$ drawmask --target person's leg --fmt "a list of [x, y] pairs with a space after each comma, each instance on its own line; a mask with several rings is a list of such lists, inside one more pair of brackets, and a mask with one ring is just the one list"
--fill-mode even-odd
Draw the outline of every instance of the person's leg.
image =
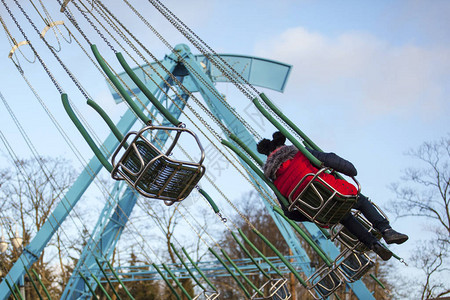
[[360, 211], [374, 227], [382, 233], [383, 232], [391, 227], [388, 220], [382, 215], [379, 212], [372, 204], [365, 195], [359, 194], [358, 196], [358, 200], [353, 208]]
[[362, 213], [373, 226], [383, 235], [383, 239], [389, 244], [395, 243], [400, 244], [404, 242], [408, 239], [407, 235], [400, 233], [391, 228], [388, 220], [382, 215], [379, 212], [365, 196], [361, 194], [359, 194], [357, 202], [353, 208], [362, 212]]
[[377, 254], [384, 260], [389, 260], [393, 255], [391, 251], [381, 245], [381, 243], [377, 240], [375, 236], [366, 229], [351, 213], [349, 213], [339, 222], [352, 234], [361, 242]]

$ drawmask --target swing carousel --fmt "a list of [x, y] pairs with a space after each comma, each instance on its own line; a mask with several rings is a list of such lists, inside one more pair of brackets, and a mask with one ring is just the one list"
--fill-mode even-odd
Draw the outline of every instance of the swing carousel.
[[[22, 62], [38, 63], [59, 94], [65, 111], [95, 156], [84, 163], [85, 167], [74, 184], [62, 198], [42, 227], [24, 248], [19, 258], [0, 283], [0, 299], [23, 299], [19, 286], [26, 276], [41, 299], [51, 297], [32, 267], [62, 223], [71, 221], [70, 213], [103, 168], [107, 171], [115, 187], [106, 194], [108, 199], [64, 289], [62, 299], [98, 299], [99, 290], [109, 300], [113, 295], [120, 299], [117, 288], [123, 289], [129, 299], [134, 299], [121, 268], [113, 265], [112, 255], [125, 227], [134, 227], [130, 218], [132, 211], [143, 202], [161, 201], [185, 220], [188, 230], [199, 238], [210, 255], [213, 268], [206, 270], [203, 262], [194, 259], [184, 245], [176, 239], [169, 245], [177, 263], [170, 263], [157, 256], [145, 256], [151, 263], [142, 275], [151, 280], [163, 280], [176, 299], [226, 299], [211, 279], [223, 276], [231, 278], [243, 299], [293, 299], [287, 283], [292, 275], [316, 300], [331, 297], [342, 287], [349, 289], [360, 299], [375, 299], [361, 279], [374, 266], [374, 257], [367, 248], [338, 223], [349, 212], [380, 240], [381, 234], [353, 207], [358, 197], [341, 194], [319, 177], [320, 173], [332, 173], [343, 179], [338, 170], [327, 168], [305, 148], [323, 151], [275, 106], [256, 86], [283, 92], [292, 66], [271, 60], [241, 55], [218, 54], [159, 0], [149, 0], [147, 4], [176, 29], [199, 53], [194, 55], [186, 44], [172, 46], [131, 2], [123, 0], [123, 6], [147, 31], [155, 36], [168, 50], [168, 54], [161, 60], [139, 39], [110, 7], [100, 1], [58, 1], [59, 14], [51, 14], [42, 0], [29, 11], [16, 0], [11, 3], [1, 0], [5, 13], [0, 22], [12, 45], [8, 57], [67, 142], [76, 132], [66, 133], [29, 80]], [[257, 141], [261, 139], [260, 132], [215, 88], [218, 82], [228, 82], [252, 104], [259, 114], [285, 135], [320, 171], [306, 176], [288, 198], [284, 198], [262, 171], [262, 157], [255, 153]], [[231, 180], [247, 182], [257, 193], [294, 255], [287, 257], [249, 221], [208, 173], [204, 143], [211, 145], [238, 175]], [[106, 82], [116, 102], [123, 102], [128, 107], [116, 124], [104, 109], [95, 102], [62, 58], [64, 47], [61, 38], [85, 54], [86, 63], [95, 68], [102, 82]], [[231, 235], [239, 248], [246, 254], [245, 264], [232, 258], [212, 235], [202, 238], [191, 210], [183, 206], [192, 193], [198, 193], [219, 222]], [[55, 59], [77, 91], [108, 126], [110, 133], [102, 143], [88, 121], [78, 111], [79, 99], [73, 101], [66, 92], [54, 73], [54, 67], [47, 64], [41, 47], [47, 48], [45, 54]], [[277, 257], [267, 257], [244, 233], [224, 207], [230, 208], [239, 215], [263, 243], [275, 253]], [[289, 210], [298, 210], [311, 221], [301, 226], [285, 216], [277, 201], [282, 201]], [[321, 259], [320, 266], [313, 266], [300, 240], [306, 242]], [[180, 281], [187, 278], [195, 282], [195, 294], [188, 292]], [[19, 15], [28, 22], [32, 29], [27, 31], [18, 19]], [[58, 46], [51, 45], [47, 35], [54, 32]], [[264, 279], [262, 284], [255, 284], [252, 280], [254, 273]], [[22, 51], [25, 47], [33, 53], [34, 59], [24, 56]], [[157, 253], [150, 243], [146, 243], [146, 252]], [[204, 182], [220, 200], [200, 186]], [[30, 140], [30, 149], [35, 156], [39, 156]], [[355, 178], [351, 178], [360, 192], [361, 186]], [[9, 111], [19, 128], [21, 122]], [[370, 274], [379, 285], [384, 286], [376, 277]], [[9, 145], [8, 141], [2, 136], [3, 144]], [[155, 222], [161, 222], [154, 211]], [[56, 16], [66, 21], [53, 21]], [[22, 38], [18, 43], [13, 33]], [[128, 59], [137, 67], [129, 67]], [[99, 51], [98, 42], [105, 51]]]

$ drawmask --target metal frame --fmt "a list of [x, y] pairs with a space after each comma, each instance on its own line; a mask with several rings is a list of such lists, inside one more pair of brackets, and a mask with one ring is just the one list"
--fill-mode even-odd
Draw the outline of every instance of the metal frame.
[[[291, 299], [291, 295], [286, 287], [287, 279], [283, 277], [277, 279], [273, 278], [272, 278], [267, 281], [258, 289], [262, 292], [264, 288], [270, 284], [269, 293], [270, 294], [262, 296], [255, 292], [250, 299], [255, 300], [273, 299], [286, 300]], [[280, 290], [281, 291], [285, 292], [284, 293], [283, 295], [279, 295]]]
[[[330, 267], [324, 264], [314, 272], [306, 281], [308, 284], [307, 291], [316, 299], [323, 299], [328, 297], [340, 287], [345, 281], [340, 271], [336, 269], [334, 265]], [[332, 284], [329, 286], [324, 283], [328, 278]]]
[[[371, 269], [374, 265], [374, 261], [365, 253], [359, 253], [349, 250], [342, 252], [342, 256], [335, 261], [341, 261], [336, 264], [336, 267], [344, 277], [347, 282], [354, 282], [358, 280]], [[356, 263], [357, 265], [355, 268], [351, 263]]]
[[[205, 157], [203, 148], [197, 136], [191, 130], [181, 127], [177, 127], [157, 126], [152, 125], [142, 128], [139, 132], [133, 131], [128, 133], [118, 147], [112, 156], [112, 160], [113, 170], [111, 174], [112, 178], [116, 180], [125, 180], [142, 195], [149, 198], [156, 198], [164, 201], [166, 205], [171, 205], [185, 199], [193, 189], [192, 182], [198, 182], [205, 172], [205, 168], [202, 164]], [[166, 181], [158, 193], [150, 193], [144, 190], [140, 184], [143, 180], [148, 171], [157, 161], [176, 164], [178, 169], [173, 171], [171, 175]], [[176, 160], [169, 158], [182, 132], [186, 132], [193, 136], [201, 152], [200, 160], [196, 163]], [[178, 171], [187, 166], [191, 166], [197, 169], [196, 176], [192, 176], [187, 183], [184, 189], [179, 191], [178, 196], [174, 197], [166, 196], [162, 194], [164, 190], [168, 185], [170, 181]], [[173, 142], [165, 153], [153, 145], [144, 135], [153, 130], [177, 131]], [[138, 142], [142, 142], [157, 154], [150, 161], [146, 162], [142, 156], [137, 146]], [[134, 172], [126, 166], [126, 160], [134, 153], [141, 163], [138, 172]], [[125, 149], [126, 149], [121, 158], [117, 162], [117, 156]], [[127, 141], [132, 138], [131, 144], [127, 147]]]
[[[288, 199], [291, 204], [288, 209], [291, 211], [295, 209], [298, 210], [313, 222], [322, 226], [327, 226], [335, 224], [335, 222], [320, 222], [318, 219], [322, 213], [331, 211], [332, 209], [337, 211], [336, 207], [349, 206], [345, 208], [347, 212], [351, 210], [352, 205], [343, 200], [340, 206], [334, 205], [326, 211], [325, 210], [330, 203], [335, 200], [336, 195], [354, 203], [357, 201], [357, 195], [345, 195], [339, 192], [319, 176], [321, 174], [327, 171], [333, 171], [329, 168], [321, 168], [316, 174], [312, 173], [309, 173], [304, 176], [289, 194]], [[320, 204], [316, 207], [312, 206], [302, 199], [303, 195], [310, 190], [307, 189], [312, 189], [312, 190], [319, 200]], [[315, 184], [320, 184], [330, 190], [332, 194], [325, 201], [322, 194], [318, 190]], [[299, 187], [312, 175], [312, 178], [294, 200], [292, 199], [298, 192]], [[358, 195], [361, 189], [358, 181], [353, 176], [352, 178], [356, 183], [358, 190]], [[316, 213], [312, 215], [304, 209], [304, 207], [309, 208]], [[334, 214], [327, 218], [329, 220], [336, 216], [336, 211]], [[343, 216], [345, 213], [340, 212]]]

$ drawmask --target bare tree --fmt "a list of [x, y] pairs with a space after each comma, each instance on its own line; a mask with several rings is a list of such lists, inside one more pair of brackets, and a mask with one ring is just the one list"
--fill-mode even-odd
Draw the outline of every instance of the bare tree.
[[[39, 157], [36, 159], [24, 159], [16, 160], [11, 163], [15, 166], [0, 170], [0, 174], [7, 174], [7, 180], [1, 181], [0, 198], [1, 215], [14, 219], [22, 229], [24, 241], [24, 246], [29, 243], [34, 235], [38, 232], [62, 197], [75, 180], [75, 172], [68, 162], [68, 161], [62, 158], [53, 158]], [[56, 270], [52, 267], [53, 259], [56, 265], [62, 262], [62, 244], [70, 248], [71, 243], [67, 238], [63, 241], [59, 231], [55, 238], [49, 243], [56, 247], [57, 255], [46, 259], [43, 252], [32, 268], [37, 270], [43, 282], [49, 289], [51, 294], [57, 298], [60, 294], [60, 289], [52, 283], [61, 281], [59, 275], [65, 273], [64, 266], [60, 265], [60, 269]], [[8, 262], [10, 266], [19, 257], [20, 253], [16, 251], [10, 258]], [[37, 297], [31, 287], [27, 292], [32, 298]], [[66, 276], [61, 276], [63, 283]]]
[[406, 169], [401, 183], [392, 184], [391, 188], [395, 193], [397, 199], [391, 203], [391, 210], [399, 217], [420, 217], [427, 221], [428, 230], [431, 234], [427, 240], [422, 241], [415, 250], [412, 259], [414, 266], [423, 272], [423, 280], [420, 280], [421, 293], [421, 300], [450, 294], [450, 285], [448, 280], [443, 279], [449, 270], [449, 256], [448, 251], [450, 247], [450, 211], [449, 207], [450, 195], [450, 134], [436, 141], [423, 143], [418, 149], [407, 151], [408, 155], [420, 161], [416, 166]]

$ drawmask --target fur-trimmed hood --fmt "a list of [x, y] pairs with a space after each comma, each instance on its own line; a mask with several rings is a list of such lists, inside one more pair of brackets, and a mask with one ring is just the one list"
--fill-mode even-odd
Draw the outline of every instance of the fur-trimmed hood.
[[294, 157], [299, 150], [294, 146], [287, 146], [283, 145], [272, 152], [268, 157], [263, 167], [264, 173], [266, 177], [272, 180], [272, 181], [276, 179], [276, 173], [280, 166], [286, 161], [294, 158]]

